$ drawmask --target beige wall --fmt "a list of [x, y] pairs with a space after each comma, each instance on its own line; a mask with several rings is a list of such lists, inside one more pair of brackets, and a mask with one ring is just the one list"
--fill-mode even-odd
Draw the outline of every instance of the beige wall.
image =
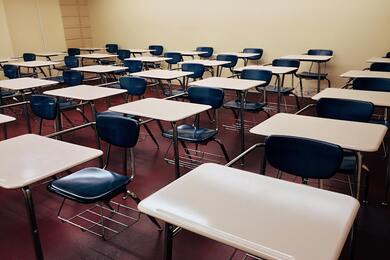
[[45, 50], [52, 51], [58, 51], [65, 50], [66, 45], [60, 9], [58, 0], [1, 0], [4, 4], [5, 15], [12, 44], [14, 55], [20, 55], [25, 52], [33, 52]]
[[199, 45], [211, 45], [218, 51], [238, 51], [245, 47], [262, 47], [265, 51], [263, 62], [267, 62], [282, 55], [302, 53], [309, 48], [329, 48], [335, 51], [334, 58], [328, 67], [334, 85], [339, 85], [343, 81], [337, 76], [348, 69], [363, 68], [367, 66], [365, 59], [375, 56], [380, 56], [390, 50], [390, 36], [389, 32], [390, 18], [390, 1], [386, 0], [332, 0], [324, 1], [302, 0], [245, 0], [241, 1], [233, 0], [167, 0], [163, 1], [151, 0], [89, 0], [90, 17], [94, 46], [101, 46], [108, 42], [116, 42], [125, 47], [145, 47], [151, 43], [161, 43], [169, 50], [190, 50]]
[[0, 41], [0, 58], [5, 57], [10, 57], [14, 55], [11, 39], [8, 28], [8, 23], [6, 18], [3, 0], [0, 0], [0, 30], [1, 34]]

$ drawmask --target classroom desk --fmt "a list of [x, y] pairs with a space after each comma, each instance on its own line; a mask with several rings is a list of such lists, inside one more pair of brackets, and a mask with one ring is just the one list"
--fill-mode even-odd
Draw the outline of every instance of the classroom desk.
[[264, 136], [277, 135], [286, 135], [313, 139], [336, 144], [345, 149], [355, 151], [357, 158], [357, 193], [356, 198], [359, 199], [362, 162], [362, 152], [376, 152], [379, 148], [387, 131], [387, 127], [379, 124], [374, 124], [332, 119], [322, 118], [310, 116], [306, 116], [293, 114], [279, 113], [264, 121], [250, 130], [252, 134]]
[[7, 189], [21, 189], [24, 196], [34, 244], [36, 259], [43, 259], [43, 255], [34, 209], [33, 201], [30, 187], [34, 184], [78, 165], [96, 158], [102, 155], [102, 151], [73, 144], [60, 141], [37, 135], [30, 134], [26, 134], [0, 142], [0, 154], [1, 152], [0, 162], [2, 169], [0, 173], [0, 187]]
[[199, 55], [206, 54], [208, 53], [204, 51], [175, 51], [173, 52], [177, 52], [179, 53], [183, 56], [187, 56], [192, 58], [193, 60], [194, 58], [194, 57]]
[[88, 54], [84, 54], [76, 55], [76, 57], [81, 58], [81, 64], [83, 64], [83, 60], [86, 59], [91, 59], [95, 61], [96, 63], [100, 64], [100, 61], [103, 59], [115, 58], [119, 55], [114, 54], [100, 53], [90, 53]]
[[259, 55], [259, 53], [252, 53], [236, 52], [222, 52], [224, 53], [219, 53], [216, 55], [221, 55], [219, 54], [226, 55], [233, 55], [237, 56], [238, 59], [242, 59], [244, 62], [244, 66], [246, 66], [248, 64], [249, 58], [254, 57]]
[[[21, 93], [22, 101], [11, 105], [13, 106], [24, 105], [24, 112], [27, 125], [29, 133], [31, 133], [31, 124], [30, 119], [28, 113], [28, 103], [26, 100], [25, 92], [28, 90], [37, 89], [41, 89], [41, 88], [53, 85], [60, 83], [56, 81], [34, 78], [30, 78], [26, 77], [27, 78], [20, 78], [4, 80], [0, 80], [0, 88], [2, 88], [14, 91], [18, 91]], [[0, 109], [11, 106], [9, 105], [0, 106]]]
[[49, 74], [51, 77], [51, 68], [52, 66], [60, 64], [60, 62], [48, 61], [42, 61], [38, 60], [34, 61], [19, 61], [6, 63], [12, 65], [19, 67], [19, 72], [18, 72], [20, 75], [20, 69], [21, 67], [32, 68], [34, 71], [35, 73], [36, 69], [39, 69], [44, 76], [44, 77], [48, 77], [47, 76], [43, 69], [44, 67], [48, 67], [49, 69]]
[[7, 131], [6, 124], [8, 123], [16, 120], [16, 118], [6, 115], [0, 114], [0, 125], [3, 125], [4, 137], [6, 140], [8, 136], [7, 135]]
[[164, 259], [172, 259], [173, 233], [173, 225], [180, 227], [259, 257], [263, 259], [304, 260], [325, 260], [338, 259], [358, 211], [360, 202], [349, 196], [300, 184], [285, 181], [274, 178], [216, 164], [207, 163], [200, 166], [141, 201], [137, 208], [142, 212], [165, 221], [165, 236]]
[[96, 51], [102, 51], [106, 50], [106, 48], [100, 47], [82, 47], [84, 48], [80, 48], [79, 47], [80, 51], [85, 51], [91, 54], [95, 52]]
[[277, 89], [278, 93], [277, 106], [277, 110], [278, 114], [280, 112], [281, 96], [280, 91], [284, 84], [285, 75], [291, 73], [296, 72], [298, 69], [294, 67], [285, 67], [275, 66], [249, 65], [251, 66], [247, 66], [236, 68], [233, 70], [237, 72], [243, 72], [241, 71], [245, 69], [266, 70], [271, 71], [273, 75], [275, 75], [278, 79]]
[[13, 62], [19, 60], [16, 58], [0, 58], [0, 67], [2, 70], [3, 66], [2, 64], [5, 63]]
[[340, 75], [340, 77], [353, 79], [358, 78], [362, 78], [360, 77], [367, 78], [385, 78], [390, 79], [390, 72], [375, 71], [365, 70], [350, 70]]
[[74, 68], [70, 69], [73, 70], [88, 73], [94, 73], [100, 76], [102, 83], [103, 84], [107, 84], [107, 78], [109, 74], [118, 72], [125, 71], [129, 68], [126, 67], [110, 65], [89, 65], [91, 66], [86, 66]]
[[193, 72], [188, 72], [177, 70], [170, 70], [154, 69], [152, 70], [148, 70], [129, 74], [132, 76], [136, 76], [144, 78], [149, 79], [157, 80], [161, 88], [163, 89], [163, 86], [162, 81], [164, 80], [168, 82], [169, 94], [171, 97], [172, 95], [171, 81], [177, 79], [181, 84], [183, 88], [185, 87], [185, 83], [180, 81], [179, 78], [183, 78], [185, 77], [193, 74]]
[[171, 60], [172, 58], [161, 57], [153, 56], [138, 56], [140, 57], [127, 58], [124, 60], [137, 60], [142, 62], [143, 63], [143, 67], [146, 69], [149, 67], [145, 65], [147, 64], [151, 64], [153, 65], [158, 64], [164, 61]]
[[51, 61], [51, 58], [56, 56], [67, 55], [67, 53], [65, 52], [42, 52], [40, 53], [36, 53], [36, 56], [39, 57], [43, 57], [47, 59], [49, 61]]
[[312, 62], [317, 63], [318, 67], [318, 71], [317, 72], [319, 76], [318, 75], [317, 86], [317, 93], [320, 92], [320, 85], [321, 79], [320, 74], [321, 72], [320, 63], [325, 63], [329, 61], [334, 56], [320, 55], [312, 55], [303, 54], [299, 55], [289, 55], [281, 57], [279, 58], [284, 59], [292, 59], [301, 61], [306, 62]]
[[245, 151], [244, 116], [244, 103], [243, 101], [249, 89], [255, 88], [255, 87], [265, 83], [264, 81], [251, 80], [232, 78], [213, 77], [201, 80], [192, 82], [188, 85], [193, 86], [199, 86], [215, 88], [221, 88], [221, 89], [237, 91], [239, 93], [239, 97], [241, 106], [239, 112], [240, 127], [239, 131], [240, 135], [240, 144], [241, 150], [240, 148], [241, 153]]
[[178, 137], [177, 122], [210, 109], [212, 106], [190, 103], [170, 100], [153, 98], [147, 98], [109, 108], [110, 111], [131, 115], [164, 121], [170, 122], [172, 126], [173, 132], [173, 142], [175, 162], [175, 177], [178, 178], [180, 177], [179, 160]]
[[390, 58], [385, 58], [380, 57], [376, 58], [372, 58], [366, 61], [369, 63], [390, 63]]
[[207, 68], [209, 68], [211, 71], [212, 76], [214, 76], [214, 67], [216, 67], [217, 68], [216, 73], [217, 77], [220, 74], [221, 66], [230, 63], [229, 61], [211, 60], [208, 60], [196, 59], [198, 60], [194, 60], [184, 61], [179, 63], [180, 65], [185, 64], [192, 63], [201, 64]]
[[140, 54], [142, 57], [142, 54], [150, 52], [152, 50], [146, 49], [128, 49], [133, 56], [134, 57], [136, 57], [135, 54]]

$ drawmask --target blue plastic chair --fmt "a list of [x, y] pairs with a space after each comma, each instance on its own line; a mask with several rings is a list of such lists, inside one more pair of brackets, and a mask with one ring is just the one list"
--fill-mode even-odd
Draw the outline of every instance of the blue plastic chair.
[[[137, 204], [141, 201], [136, 194], [127, 190], [127, 186], [134, 178], [135, 167], [134, 152], [133, 147], [137, 144], [139, 136], [139, 123], [133, 119], [121, 116], [99, 115], [96, 120], [96, 126], [97, 132], [101, 140], [105, 141], [108, 145], [106, 161], [106, 165], [103, 169], [92, 167], [86, 168], [51, 182], [48, 186], [48, 190], [64, 198], [84, 204], [92, 204], [97, 203], [106, 205], [110, 209], [112, 214], [116, 213], [110, 205], [110, 201], [116, 196], [122, 193], [134, 200]], [[111, 171], [106, 170], [109, 161], [111, 148], [112, 145], [120, 147], [125, 150], [124, 163], [124, 175], [119, 174]], [[127, 175], [127, 153], [130, 149], [131, 157], [131, 176]], [[103, 214], [100, 215], [102, 228], [100, 236], [105, 240], [104, 222], [109, 220], [103, 218]], [[65, 219], [60, 216], [63, 203], [57, 216], [62, 220], [74, 225], [71, 219]], [[162, 229], [154, 217], [148, 217], [160, 230]], [[89, 228], [81, 227], [82, 230], [97, 234], [96, 232], [91, 232]]]
[[151, 55], [156, 56], [161, 56], [163, 53], [163, 49], [164, 49], [162, 45], [149, 45], [148, 48], [150, 51], [151, 49], [150, 53]]
[[[254, 80], [265, 81], [265, 83], [260, 85], [255, 88], [260, 92], [264, 92], [264, 87], [268, 85], [272, 78], [272, 73], [267, 70], [245, 69], [241, 73], [240, 78], [243, 79]], [[268, 112], [264, 110], [266, 104], [261, 102], [255, 102], [247, 100], [246, 95], [244, 98], [244, 111], [257, 113], [258, 112], [264, 112], [268, 117], [270, 116]], [[236, 112], [241, 109], [241, 101], [237, 96], [236, 100], [225, 102], [224, 107], [232, 110], [234, 115], [236, 119], [238, 119], [238, 115]]]
[[198, 56], [202, 58], [208, 58], [212, 57], [214, 51], [213, 47], [198, 47], [197, 46], [196, 51], [203, 52], [207, 52], [203, 54], [199, 54]]
[[[30, 95], [30, 106], [31, 110], [35, 116], [36, 116], [40, 119], [39, 128], [39, 135], [43, 134], [42, 133], [43, 120], [48, 120], [52, 121], [56, 120], [57, 117], [59, 113], [59, 104], [56, 98], [50, 96], [33, 94], [35, 95]], [[54, 124], [55, 129], [55, 133], [58, 129], [56, 124]]]
[[118, 50], [117, 51], [118, 59], [122, 61], [123, 63], [125, 59], [130, 58], [131, 54], [130, 50], [124, 49], [120, 49]]
[[[341, 99], [327, 98], [320, 98], [316, 104], [316, 108], [317, 116], [325, 118], [361, 122], [369, 122], [371, 118], [374, 111], [374, 106], [371, 102], [367, 102], [354, 100]], [[349, 175], [356, 174], [357, 168], [356, 170], [357, 158], [354, 152], [347, 150], [343, 151], [343, 160], [338, 170], [338, 172], [344, 173]], [[366, 176], [365, 201], [368, 195], [369, 179], [369, 175], [367, 172]], [[350, 181], [349, 176], [348, 179]]]
[[385, 55], [385, 58], [390, 58], [390, 52], [386, 52], [388, 53]]
[[81, 52], [79, 48], [68, 48], [68, 52], [67, 50], [69, 56], [73, 56], [80, 55]]
[[[221, 68], [227, 68], [230, 70], [233, 75], [235, 74], [233, 70], [236, 65], [238, 61], [238, 57], [236, 55], [224, 54], [219, 54], [216, 59], [222, 61], [229, 61], [230, 63], [222, 65]], [[221, 69], [219, 75], [216, 76], [221, 76], [222, 72], [222, 69]]]
[[26, 62], [31, 61], [35, 61], [36, 59], [36, 55], [33, 53], [24, 53], [23, 56], [23, 60]]
[[183, 57], [182, 57], [181, 53], [175, 52], [166, 52], [165, 54], [164, 52], [164, 57], [169, 58], [171, 59], [165, 61], [168, 63], [168, 69], [172, 70], [172, 65], [178, 65], [179, 62], [183, 61]]
[[248, 60], [257, 61], [257, 63], [259, 62], [263, 54], [263, 49], [259, 48], [244, 48], [243, 51], [243, 53], [249, 53], [258, 54], [255, 56], [249, 57], [247, 58]]
[[[218, 131], [218, 111], [216, 111], [216, 115], [215, 122], [216, 128], [212, 129], [208, 128], [199, 127], [200, 117], [199, 113], [195, 118], [195, 121], [191, 124], [182, 124], [177, 127], [178, 131], [178, 140], [182, 145], [188, 157], [191, 161], [191, 156], [189, 152], [185, 143], [192, 143], [197, 145], [201, 144], [206, 145], [212, 141], [217, 143], [220, 147], [227, 162], [229, 161], [229, 157], [225, 148], [222, 142], [216, 138]], [[221, 89], [196, 86], [193, 86], [188, 89], [188, 98], [191, 103], [195, 103], [199, 104], [210, 105], [214, 110], [218, 110], [222, 106], [224, 97], [224, 91]], [[164, 138], [173, 139], [173, 129], [166, 131], [164, 130], [162, 134]]]
[[371, 71], [375, 71], [390, 72], [390, 64], [388, 63], [372, 63], [370, 66], [369, 70]]
[[143, 65], [142, 61], [138, 60], [125, 60], [124, 62], [124, 66], [128, 68], [127, 71], [130, 73], [134, 73], [139, 72], [143, 70]]
[[68, 86], [72, 86], [81, 85], [83, 82], [84, 77], [82, 73], [83, 72], [72, 70], [66, 70], [68, 71], [64, 71], [63, 74], [64, 84], [66, 84]]
[[[310, 139], [290, 136], [270, 135], [265, 141], [265, 157], [271, 166], [275, 168], [279, 171], [278, 177], [281, 178], [281, 172], [285, 172], [302, 178], [303, 183], [307, 184], [308, 179], [328, 179], [334, 176], [338, 169], [342, 161], [343, 155], [343, 151], [341, 147], [337, 145], [321, 141]], [[265, 173], [265, 164], [262, 173]]]
[[119, 48], [118, 44], [109, 43], [104, 47], [106, 47], [106, 51], [109, 53], [113, 54], [117, 54]]
[[357, 78], [353, 81], [352, 86], [353, 89], [362, 90], [373, 91], [390, 92], [390, 79], [382, 78]]
[[205, 69], [204, 65], [195, 63], [183, 63], [181, 67], [182, 71], [191, 72], [194, 74], [188, 76], [188, 78], [190, 78], [194, 80], [201, 79], [202, 79], [205, 71]]
[[69, 55], [64, 57], [64, 66], [56, 67], [57, 70], [63, 70], [61, 71], [69, 70], [73, 68], [79, 67], [79, 59], [77, 57]]
[[4, 64], [2, 69], [3, 69], [4, 76], [8, 78], [8, 79], [12, 79], [19, 78], [18, 67], [14, 65], [6, 64]]

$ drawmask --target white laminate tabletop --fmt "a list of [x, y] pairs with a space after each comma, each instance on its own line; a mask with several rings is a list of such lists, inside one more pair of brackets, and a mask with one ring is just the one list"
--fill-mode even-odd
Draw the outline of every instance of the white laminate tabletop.
[[139, 54], [143, 53], [147, 53], [151, 51], [152, 50], [146, 49], [127, 49], [132, 53], [138, 53]]
[[188, 76], [193, 74], [193, 72], [186, 72], [178, 70], [169, 70], [156, 69], [152, 70], [148, 70], [134, 73], [129, 74], [135, 76], [146, 78], [154, 79], [169, 80], [177, 79], [178, 78]]
[[354, 198], [346, 195], [286, 181], [220, 165], [207, 163], [202, 165], [169, 184], [145, 199], [138, 206], [140, 211], [174, 225], [204, 236], [265, 259], [328, 260], [338, 259], [358, 211], [360, 203]]
[[126, 93], [128, 91], [124, 89], [119, 89], [102, 87], [87, 85], [80, 85], [58, 89], [43, 92], [45, 93], [43, 94], [59, 97], [69, 98], [74, 99], [86, 101], [90, 101], [108, 97], [120, 94]]
[[238, 67], [240, 68], [235, 68], [234, 71], [240, 72], [245, 69], [262, 70], [266, 70], [270, 71], [274, 74], [285, 74], [293, 72], [299, 70], [295, 67], [290, 67], [272, 66], [253, 65], [248, 65], [250, 66]]
[[183, 56], [194, 56], [203, 54], [207, 54], [207, 52], [203, 51], [175, 51], [173, 52], [177, 52], [179, 53]]
[[57, 84], [60, 82], [56, 81], [43, 79], [26, 77], [24, 78], [18, 78], [14, 79], [0, 80], [0, 88], [3, 88], [11, 90], [16, 90], [14, 91], [20, 90], [36, 88], [48, 86]]
[[148, 98], [108, 108], [111, 111], [133, 115], [165, 121], [174, 122], [184, 119], [205, 111], [211, 109], [211, 106], [177, 101], [161, 99], [153, 98]]
[[211, 77], [202, 80], [196, 81], [189, 83], [190, 86], [200, 86], [205, 87], [220, 88], [228, 90], [232, 90], [245, 91], [265, 83], [265, 81], [251, 80], [232, 78], [215, 77]]
[[91, 66], [86, 66], [74, 68], [70, 69], [73, 70], [84, 72], [97, 73], [97, 74], [102, 73], [110, 73], [127, 70], [128, 69], [127, 67], [108, 65], [89, 65]]
[[50, 61], [36, 60], [34, 61], [27, 61], [9, 62], [8, 64], [21, 67], [27, 67], [31, 68], [38, 67], [44, 67], [56, 65], [60, 64], [60, 62]]
[[119, 55], [114, 54], [100, 53], [92, 53], [88, 54], [83, 54], [77, 55], [75, 56], [81, 58], [94, 59], [99, 59], [114, 58], [118, 56]]
[[141, 56], [139, 57], [134, 57], [124, 59], [126, 60], [136, 60], [141, 61], [147, 63], [156, 63], [164, 61], [171, 60], [172, 58], [161, 57], [151, 56]]
[[216, 55], [233, 55], [237, 56], [237, 57], [242, 59], [254, 57], [259, 55], [259, 53], [252, 53], [236, 52], [222, 52], [224, 53], [219, 53]]
[[386, 78], [390, 79], [390, 72], [375, 71], [365, 70], [350, 70], [340, 75], [340, 77], [347, 78], [359, 78], [363, 77], [374, 78]]
[[63, 52], [39, 52], [41, 53], [36, 53], [36, 56], [41, 57], [50, 57], [54, 56], [67, 55], [67, 53]]
[[0, 115], [0, 124], [8, 123], [16, 120], [16, 118], [9, 116], [1, 114]]
[[32, 134], [27, 134], [5, 140], [0, 142], [0, 163], [1, 167], [0, 178], [0, 186], [7, 189], [12, 189], [24, 187], [66, 170], [83, 163], [96, 158], [102, 155], [102, 151], [49, 138]]
[[106, 50], [106, 48], [102, 47], [81, 47], [83, 48], [78, 48], [82, 51], [93, 51]]
[[0, 63], [4, 63], [16, 61], [19, 59], [15, 58], [0, 58]]
[[308, 61], [321, 62], [325, 62], [330, 60], [333, 56], [321, 55], [311, 55], [303, 54], [299, 54], [297, 55], [289, 55], [281, 57], [279, 58], [284, 59], [293, 59], [303, 61]]
[[185, 64], [192, 63], [201, 64], [205, 66], [206, 67], [213, 67], [225, 65], [230, 63], [229, 61], [213, 60], [204, 60], [196, 59], [194, 60], [190, 60], [181, 62], [178, 64]]
[[380, 57], [376, 58], [372, 58], [366, 61], [369, 63], [390, 63], [390, 58], [385, 58]]
[[333, 98], [346, 99], [364, 101], [373, 103], [376, 106], [390, 107], [390, 92], [370, 91], [361, 90], [347, 89], [331, 88], [327, 88], [312, 97], [313, 100], [318, 100], [321, 98]]
[[383, 125], [348, 121], [323, 118], [316, 117], [282, 113], [279, 113], [250, 129], [250, 133], [263, 136], [278, 135], [283, 135], [300, 137], [324, 141], [338, 145], [345, 149], [364, 152], [374, 152], [378, 150], [387, 131], [387, 127]]

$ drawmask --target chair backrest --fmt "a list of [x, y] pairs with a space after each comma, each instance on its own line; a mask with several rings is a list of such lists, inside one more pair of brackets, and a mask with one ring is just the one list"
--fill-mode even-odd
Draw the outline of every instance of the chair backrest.
[[68, 55], [71, 56], [80, 55], [81, 52], [79, 48], [68, 48]]
[[390, 92], [390, 79], [382, 78], [357, 78], [353, 81], [352, 86], [352, 88], [355, 89], [360, 90], [377, 91]]
[[269, 136], [265, 142], [265, 157], [272, 167], [287, 173], [304, 178], [325, 179], [332, 177], [335, 174], [341, 163], [343, 158], [343, 151], [341, 147], [337, 145], [321, 141], [297, 137], [287, 136]]
[[68, 70], [63, 72], [63, 76], [64, 84], [71, 86], [81, 85], [83, 82], [83, 75], [80, 71]]
[[197, 46], [196, 51], [203, 52], [207, 52], [203, 54], [199, 54], [198, 56], [204, 58], [210, 58], [213, 54], [214, 50], [213, 47], [198, 47]]
[[70, 68], [74, 68], [79, 67], [79, 61], [77, 57], [69, 55], [70, 56], [65, 56], [64, 58], [64, 62], [66, 66], [66, 67]]
[[316, 106], [317, 115], [320, 117], [327, 118], [343, 120], [362, 122], [367, 122], [371, 119], [374, 109], [374, 105], [370, 102], [343, 99], [329, 98], [322, 98], [317, 101]]
[[205, 69], [204, 65], [195, 63], [185, 63], [181, 65], [182, 71], [193, 72], [193, 74], [188, 76], [189, 77], [195, 79], [202, 78], [204, 74], [205, 70]]
[[128, 69], [129, 73], [133, 73], [142, 71], [143, 67], [143, 65], [142, 61], [138, 60], [125, 60], [124, 63], [124, 67], [125, 65]]
[[132, 77], [124, 76], [126, 77], [121, 77], [119, 80], [120, 86], [122, 89], [126, 89], [129, 95], [134, 96], [141, 96], [145, 94], [147, 84], [146, 80], [144, 78], [136, 77]]
[[386, 56], [384, 57], [386, 58], [390, 58], [390, 52], [387, 52]]
[[124, 49], [120, 49], [117, 51], [118, 59], [119, 59], [123, 61], [128, 58], [130, 58], [131, 54], [130, 50]]
[[116, 54], [119, 48], [118, 44], [111, 43], [107, 43], [105, 47], [106, 47], [106, 51], [109, 53]]
[[264, 81], [267, 83], [263, 84], [265, 86], [269, 84], [272, 78], [272, 72], [267, 70], [253, 69], [243, 69], [240, 76], [241, 79], [253, 80], [257, 80]]
[[32, 111], [34, 115], [38, 116], [40, 118], [47, 120], [55, 120], [57, 116], [59, 108], [59, 105], [56, 98], [54, 97], [43, 95], [42, 95], [35, 94], [30, 96], [30, 103], [31, 111]]
[[294, 67], [298, 69], [300, 65], [300, 61], [299, 60], [287, 59], [274, 59], [272, 62], [272, 66], [283, 67]]
[[183, 59], [181, 53], [175, 52], [166, 52], [165, 54], [164, 52], [164, 57], [169, 58], [170, 58], [172, 59], [165, 61], [169, 64], [177, 64], [182, 61], [183, 61]]
[[191, 103], [195, 103], [199, 104], [210, 105], [213, 109], [217, 109], [221, 107], [223, 103], [224, 99], [224, 92], [222, 89], [197, 86], [191, 86], [188, 90], [188, 98]]
[[250, 60], [257, 60], [261, 59], [261, 58], [263, 54], [263, 49], [259, 48], [244, 48], [243, 51], [244, 53], [248, 53], [259, 54], [255, 56], [254, 56], [247, 58]]
[[106, 115], [102, 114], [97, 116], [96, 123], [96, 128], [99, 138], [104, 141], [112, 145], [124, 148], [130, 148], [134, 147], [137, 143], [139, 135], [139, 125], [138, 121], [124, 116], [114, 115]]
[[150, 54], [154, 56], [159, 56], [163, 54], [163, 46], [161, 45], [149, 45], [148, 48], [150, 51], [151, 49]]
[[33, 53], [24, 53], [23, 55], [23, 59], [25, 62], [30, 61], [35, 61], [36, 59], [36, 55]]
[[236, 66], [238, 59], [239, 58], [235, 55], [227, 54], [221, 54], [217, 55], [217, 60], [224, 61], [229, 61], [230, 63], [221, 66], [227, 68], [232, 68]]
[[370, 71], [377, 71], [390, 72], [390, 64], [388, 63], [372, 63], [370, 66]]
[[309, 55], [316, 55], [331, 56], [333, 55], [333, 51], [332, 50], [322, 49], [309, 49], [307, 53]]
[[19, 77], [18, 68], [17, 66], [9, 64], [5, 64], [4, 66], [3, 64], [3, 70], [4, 76], [10, 79], [18, 78]]

